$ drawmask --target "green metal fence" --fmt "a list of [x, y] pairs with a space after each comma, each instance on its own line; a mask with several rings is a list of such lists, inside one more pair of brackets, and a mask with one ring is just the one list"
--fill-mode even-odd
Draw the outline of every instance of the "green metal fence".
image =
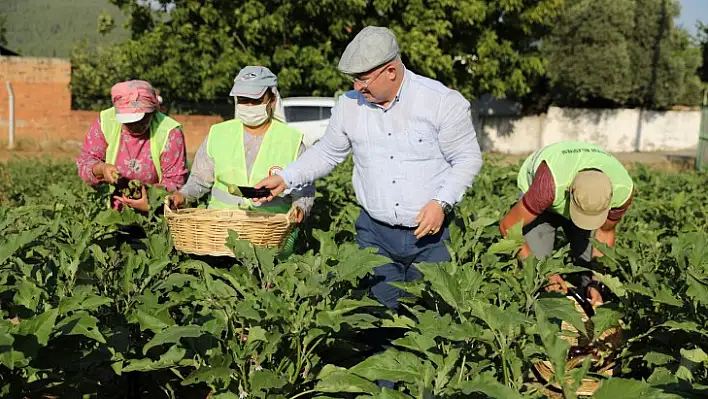
[[701, 115], [701, 119], [698, 146], [696, 160], [696, 170], [703, 172], [708, 171], [708, 90], [704, 90], [704, 95]]

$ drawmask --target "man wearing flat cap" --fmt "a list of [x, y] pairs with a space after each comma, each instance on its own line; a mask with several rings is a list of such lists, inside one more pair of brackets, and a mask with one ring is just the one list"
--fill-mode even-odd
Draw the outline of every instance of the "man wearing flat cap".
[[371, 293], [383, 304], [396, 312], [402, 291], [388, 284], [392, 282], [407, 282], [419, 279], [421, 275], [414, 265], [423, 262], [435, 263], [449, 261], [450, 257], [444, 242], [449, 239], [448, 227], [453, 206], [461, 200], [465, 192], [472, 184], [482, 165], [482, 158], [471, 117], [470, 103], [458, 92], [445, 87], [442, 83], [413, 73], [402, 63], [396, 38], [390, 30], [383, 27], [367, 26], [348, 44], [338, 64], [338, 69], [352, 78], [354, 89], [340, 96], [333, 109], [329, 124], [323, 137], [297, 160], [275, 175], [261, 181], [256, 187], [270, 189], [272, 196], [259, 200], [269, 201], [280, 193], [298, 189], [326, 175], [352, 151], [354, 163], [353, 184], [361, 213], [356, 223], [357, 241], [362, 248], [374, 247], [381, 254], [390, 258], [391, 262], [376, 269]]

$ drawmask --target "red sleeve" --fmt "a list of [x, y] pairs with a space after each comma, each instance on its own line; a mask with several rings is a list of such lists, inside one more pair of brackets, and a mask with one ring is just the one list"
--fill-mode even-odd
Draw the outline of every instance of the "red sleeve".
[[177, 191], [183, 186], [188, 172], [187, 167], [186, 144], [182, 130], [178, 127], [170, 131], [166, 145], [160, 159], [160, 163], [162, 170], [162, 185], [169, 191]]
[[626, 202], [618, 208], [614, 208], [610, 209], [608, 216], [608, 220], [615, 221], [619, 221], [624, 215], [628, 209], [631, 205], [633, 199], [634, 193], [634, 189]]
[[100, 118], [97, 118], [91, 126], [83, 144], [82, 150], [76, 160], [77, 167], [80, 178], [90, 185], [94, 186], [100, 182], [93, 174], [92, 168], [96, 163], [105, 162], [107, 144], [100, 125]]
[[544, 161], [542, 162], [536, 171], [533, 181], [528, 190], [523, 196], [521, 200], [523, 204], [529, 211], [535, 215], [539, 215], [545, 210], [552, 206], [555, 198], [555, 185], [551, 171]]

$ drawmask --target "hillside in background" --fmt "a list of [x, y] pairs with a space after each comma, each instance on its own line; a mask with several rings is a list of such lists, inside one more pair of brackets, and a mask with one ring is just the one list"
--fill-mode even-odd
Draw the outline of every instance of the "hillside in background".
[[[107, 0], [0, 0], [0, 14], [6, 15], [6, 29], [7, 47], [25, 56], [52, 57], [68, 58], [74, 45], [80, 40], [87, 40], [90, 46], [107, 45], [119, 41], [128, 37], [128, 32], [122, 27], [126, 17], [113, 5]], [[112, 16], [115, 21], [115, 29], [105, 37], [100, 35], [98, 29], [98, 17], [104, 12]]]

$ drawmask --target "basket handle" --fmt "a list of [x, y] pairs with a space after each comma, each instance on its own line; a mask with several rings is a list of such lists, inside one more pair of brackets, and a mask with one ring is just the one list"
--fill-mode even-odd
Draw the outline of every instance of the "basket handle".
[[287, 218], [289, 224], [293, 224], [297, 223], [297, 220], [295, 215], [297, 208], [295, 205], [292, 205], [290, 209], [286, 214], [286, 218]]
[[169, 196], [166, 196], [164, 200], [164, 210], [163, 212], [164, 214], [173, 213], [173, 211], [170, 207], [169, 204], [170, 206]]

